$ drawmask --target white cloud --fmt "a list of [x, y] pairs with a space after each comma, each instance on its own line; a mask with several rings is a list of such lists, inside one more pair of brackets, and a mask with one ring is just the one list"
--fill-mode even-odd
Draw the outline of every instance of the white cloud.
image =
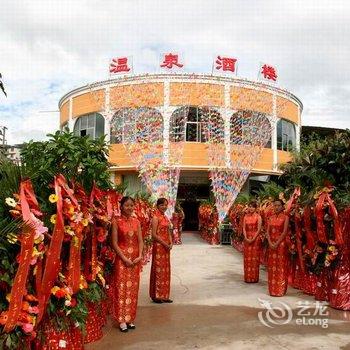
[[0, 0], [1, 15], [0, 28], [0, 67], [8, 92], [8, 100], [0, 95], [0, 125], [5, 124], [9, 127], [9, 142], [13, 143], [32, 138], [40, 138], [47, 132], [53, 131], [58, 125], [58, 115], [38, 113], [43, 110], [56, 110], [59, 98], [74, 87], [107, 77], [108, 60], [115, 55], [133, 55], [135, 73], [156, 71], [159, 54], [168, 50], [176, 50], [185, 54], [188, 71], [210, 72], [213, 55], [217, 53], [233, 54], [239, 58], [239, 76], [255, 79], [257, 66], [262, 60], [277, 65], [280, 76], [280, 85], [288, 89], [302, 100], [305, 108], [303, 115], [304, 124], [344, 127], [350, 128], [349, 109], [347, 102], [350, 98], [348, 64], [350, 57], [350, 6], [347, 1], [310, 0], [260, 1], [234, 0], [180, 0], [176, 1], [162, 0], [106, 0], [102, 1], [90, 0], [54, 0], [12, 1]]

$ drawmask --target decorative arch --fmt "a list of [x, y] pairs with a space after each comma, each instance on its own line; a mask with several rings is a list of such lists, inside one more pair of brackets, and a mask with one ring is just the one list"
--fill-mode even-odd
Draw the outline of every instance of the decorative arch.
[[124, 120], [124, 116], [129, 110], [129, 108], [123, 108], [118, 110], [114, 113], [114, 114], [110, 122], [110, 143], [113, 144], [118, 144], [123, 143], [123, 136]]
[[264, 147], [271, 148], [271, 123], [268, 117], [263, 113], [246, 110], [239, 110], [232, 115], [230, 119], [230, 143], [236, 145], [251, 145]]

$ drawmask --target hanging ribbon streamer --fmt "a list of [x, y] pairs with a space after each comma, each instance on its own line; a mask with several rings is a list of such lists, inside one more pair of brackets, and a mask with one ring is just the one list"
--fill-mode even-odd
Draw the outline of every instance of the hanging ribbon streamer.
[[[262, 113], [250, 111], [239, 111], [230, 117], [230, 137], [229, 142], [225, 137], [225, 123], [223, 118], [218, 111], [218, 107], [203, 107], [202, 112], [208, 148], [208, 155], [210, 170], [210, 176], [217, 209], [219, 214], [219, 222], [221, 224], [249, 176], [251, 170], [260, 158], [264, 148], [270, 139], [277, 120], [276, 116], [266, 115]], [[271, 111], [273, 103], [272, 96], [268, 99], [259, 100], [254, 93], [253, 89], [250, 96], [247, 92], [244, 96], [246, 103], [249, 98], [254, 99], [254, 104], [262, 102], [265, 107], [265, 111], [269, 107]]]
[[63, 200], [63, 195], [66, 194], [71, 200], [73, 205], [78, 206], [78, 204], [74, 196], [74, 191], [67, 186], [66, 179], [61, 175], [55, 176], [54, 183], [55, 193], [58, 199], [57, 202], [57, 206], [56, 223], [52, 235], [49, 248], [47, 252], [45, 267], [44, 267], [42, 280], [40, 294], [38, 295], [39, 305], [39, 312], [37, 322], [40, 322], [44, 314], [51, 291], [59, 272], [60, 266], [60, 257], [64, 235]]
[[134, 164], [138, 170], [142, 181], [150, 193], [155, 197], [164, 197], [168, 199], [169, 203], [169, 208], [167, 215], [171, 217], [175, 207], [180, 173], [180, 165], [182, 160], [185, 132], [185, 125], [188, 112], [188, 108], [184, 107], [179, 109], [172, 114], [170, 118], [168, 148], [164, 147], [165, 142], [163, 138], [163, 119], [161, 114], [156, 109], [145, 107], [140, 108], [130, 109], [125, 110], [123, 117], [124, 122], [123, 129], [123, 142], [130, 159]]
[[26, 293], [26, 286], [33, 252], [35, 231], [32, 214], [34, 212], [38, 215], [42, 215], [39, 209], [38, 203], [35, 197], [31, 181], [27, 180], [20, 183], [20, 203], [22, 212], [23, 220], [26, 223], [34, 226], [26, 229], [19, 238], [21, 245], [19, 264], [11, 291], [11, 298], [9, 306], [8, 316], [6, 324], [4, 328], [4, 332], [8, 333], [15, 327], [21, 311], [23, 298]]
[[330, 214], [333, 220], [333, 226], [335, 242], [337, 245], [341, 245], [345, 242], [343, 240], [341, 226], [337, 210], [334, 203], [329, 194], [327, 190], [326, 192], [322, 192], [317, 201], [315, 209], [315, 212], [317, 220], [317, 231], [318, 237], [320, 242], [324, 243], [328, 243], [329, 240], [326, 233], [326, 228], [324, 222], [324, 211], [326, 206], [328, 206]]

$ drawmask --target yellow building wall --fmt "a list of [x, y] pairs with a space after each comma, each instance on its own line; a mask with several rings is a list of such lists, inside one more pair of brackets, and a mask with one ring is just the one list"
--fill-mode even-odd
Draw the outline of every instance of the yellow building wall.
[[281, 118], [287, 119], [297, 124], [299, 124], [298, 106], [285, 98], [277, 97], [276, 106], [277, 111], [277, 116]]
[[130, 107], [128, 108], [141, 107], [149, 107], [162, 106], [164, 103], [164, 83], [145, 83], [143, 84], [137, 84], [123, 85], [111, 88], [110, 93], [110, 105], [112, 109]]
[[224, 106], [224, 86], [222, 85], [202, 83], [183, 83], [175, 82], [170, 84], [170, 105], [177, 106], [183, 105], [202, 106]]
[[208, 165], [208, 158], [206, 145], [204, 143], [190, 142], [186, 142], [184, 146], [183, 154], [183, 158], [182, 165], [187, 166], [193, 166], [199, 168], [204, 167]]
[[112, 166], [124, 167], [133, 166], [133, 165], [130, 160], [126, 153], [124, 146], [121, 144], [112, 144], [110, 147], [109, 160], [109, 164], [110, 162]]
[[272, 94], [265, 92], [252, 89], [245, 88], [239, 87], [233, 86], [235, 87], [231, 87], [230, 94], [230, 98], [231, 108], [241, 110], [251, 110], [259, 112], [268, 114], [272, 114], [273, 103], [272, 98]]
[[74, 118], [82, 115], [94, 112], [100, 111], [103, 107], [105, 102], [104, 91], [103, 89], [98, 91], [90, 92], [86, 93], [73, 98], [73, 113], [72, 113]]
[[291, 153], [284, 151], [277, 150], [277, 161], [278, 165], [289, 162], [291, 159], [292, 161], [292, 157]]
[[253, 169], [260, 170], [269, 171], [273, 170], [273, 150], [271, 149], [263, 149], [260, 159], [257, 162], [253, 167]]
[[69, 121], [69, 101], [68, 101], [62, 105], [60, 109], [60, 125], [62, 125]]
[[[204, 169], [208, 167], [208, 152], [205, 143], [187, 142], [184, 146], [182, 161], [182, 166], [187, 167], [191, 167], [194, 169]], [[127, 154], [123, 145], [119, 144], [114, 144], [110, 146], [110, 153], [109, 160], [112, 166], [117, 166], [121, 168], [125, 168], [134, 167], [134, 165], [129, 158]], [[256, 170], [270, 172], [273, 168], [273, 153], [272, 149], [263, 149], [260, 159], [257, 162], [252, 168]], [[288, 152], [281, 152], [281, 162], [283, 162], [283, 159], [289, 160], [288, 156]]]

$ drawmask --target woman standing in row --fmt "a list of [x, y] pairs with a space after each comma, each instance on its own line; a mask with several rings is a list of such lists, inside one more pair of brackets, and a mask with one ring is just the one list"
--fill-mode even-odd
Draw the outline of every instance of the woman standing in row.
[[269, 244], [268, 255], [268, 278], [269, 294], [272, 296], [282, 296], [286, 294], [288, 283], [288, 249], [286, 240], [289, 226], [289, 217], [284, 213], [283, 202], [279, 199], [274, 201], [273, 205], [274, 207], [274, 214], [269, 218], [266, 236]]
[[170, 222], [165, 213], [168, 207], [168, 201], [164, 198], [159, 198], [156, 205], [157, 207], [156, 212], [152, 220], [152, 235], [153, 241], [152, 262], [150, 280], [150, 298], [156, 303], [172, 303], [170, 296], [170, 279], [171, 275], [170, 264], [170, 252], [173, 246], [172, 237], [170, 230]]
[[247, 212], [243, 219], [244, 248], [244, 281], [248, 283], [257, 283], [259, 280], [259, 276], [260, 258], [262, 247], [261, 237], [260, 235], [262, 224], [262, 220], [261, 216], [257, 212], [257, 203], [254, 201], [250, 202], [248, 207]]
[[112, 245], [116, 253], [114, 275], [115, 287], [113, 301], [113, 314], [114, 318], [119, 324], [120, 331], [124, 332], [135, 328], [134, 319], [135, 321], [138, 298], [141, 262], [143, 249], [143, 240], [141, 232], [141, 227], [138, 219], [132, 216], [134, 211], [135, 203], [131, 197], [123, 197], [120, 202], [121, 216], [113, 219], [112, 224]]

